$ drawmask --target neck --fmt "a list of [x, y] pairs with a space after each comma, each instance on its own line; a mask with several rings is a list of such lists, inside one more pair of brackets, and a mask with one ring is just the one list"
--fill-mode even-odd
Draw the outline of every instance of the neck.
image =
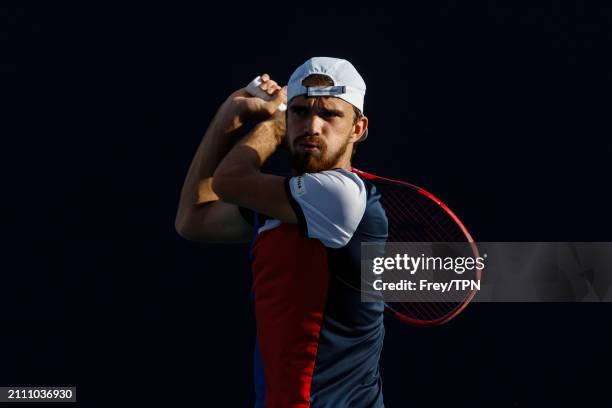
[[[352, 171], [352, 166], [350, 162], [350, 161], [343, 164], [339, 162], [334, 166], [329, 169], [328, 170], [340, 168], [344, 169], [348, 171]], [[303, 173], [300, 173], [296, 170], [292, 168], [291, 170], [291, 174], [294, 176], [298, 176], [299, 175]]]

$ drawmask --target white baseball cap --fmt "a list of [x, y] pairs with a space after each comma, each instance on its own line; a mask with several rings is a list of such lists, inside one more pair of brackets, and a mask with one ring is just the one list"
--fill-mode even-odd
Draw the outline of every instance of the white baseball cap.
[[[349, 61], [342, 59], [327, 57], [313, 57], [304, 63], [294, 71], [289, 80], [287, 87], [287, 91], [288, 101], [291, 101], [294, 97], [302, 95], [313, 96], [333, 96], [344, 100], [357, 108], [363, 115], [364, 109], [364, 100], [366, 88], [365, 82], [353, 65]], [[302, 81], [307, 77], [314, 74], [320, 74], [329, 77], [333, 82], [334, 86], [323, 86], [307, 87], [302, 85]], [[365, 140], [368, 134], [367, 128], [359, 141]]]

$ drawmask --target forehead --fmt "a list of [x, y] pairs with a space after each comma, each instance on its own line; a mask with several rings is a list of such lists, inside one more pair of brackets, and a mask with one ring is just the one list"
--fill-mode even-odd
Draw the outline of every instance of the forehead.
[[352, 111], [352, 105], [345, 101], [339, 98], [331, 96], [327, 96], [307, 97], [300, 95], [293, 98], [289, 104], [290, 107], [297, 106], [312, 108], [314, 107], [320, 109], [338, 110], [346, 112]]

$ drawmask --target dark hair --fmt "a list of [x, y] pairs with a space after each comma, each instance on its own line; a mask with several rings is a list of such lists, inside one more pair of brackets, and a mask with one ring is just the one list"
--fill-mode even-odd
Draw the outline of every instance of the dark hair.
[[[329, 76], [322, 74], [311, 74], [302, 80], [302, 85], [307, 86], [334, 86], [334, 82]], [[363, 116], [360, 110], [356, 107], [352, 105], [353, 110], [354, 114], [353, 121], [353, 125], [355, 125], [359, 119]], [[351, 158], [355, 154], [358, 141], [353, 144], [353, 149]]]

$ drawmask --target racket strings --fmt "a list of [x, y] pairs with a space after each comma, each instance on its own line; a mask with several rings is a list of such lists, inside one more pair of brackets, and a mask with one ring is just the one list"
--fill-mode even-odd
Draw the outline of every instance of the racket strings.
[[[433, 219], [431, 212], [426, 210], [424, 204], [418, 200], [407, 200], [404, 193], [404, 199], [399, 198], [396, 189], [389, 189], [383, 200], [382, 199], [385, 210], [389, 209], [389, 225], [394, 227], [389, 236], [389, 241], [396, 242], [401, 242], [420, 241], [424, 242], [437, 241], [443, 241], [447, 238], [436, 229], [431, 229], [423, 230], [421, 234], [417, 236], [418, 230], [407, 228], [399, 228], [399, 226], [405, 225], [407, 221], [413, 224], [415, 219], [422, 225], [426, 225], [429, 219]], [[448, 312], [442, 305], [431, 301], [436, 299], [429, 298], [425, 295], [420, 295], [416, 294], [414, 299], [420, 302], [413, 304], [399, 303], [395, 306], [401, 308], [403, 312], [413, 312], [420, 319], [430, 319], [437, 315], [444, 314]], [[428, 213], [431, 218], [425, 217], [424, 212]]]
[[[389, 225], [389, 242], [466, 242], [466, 236], [458, 225], [437, 202], [417, 191], [414, 187], [397, 183], [381, 181], [377, 185], [381, 193], [381, 203], [387, 214]], [[416, 302], [393, 302], [389, 307], [397, 313], [425, 321], [434, 321], [450, 314], [462, 306], [462, 302], [449, 301], [447, 296], [441, 293], [425, 295], [415, 297]], [[466, 294], [464, 298], [468, 298], [470, 294]]]
[[[442, 303], [431, 302], [438, 299], [427, 298], [426, 294], [420, 295], [416, 292], [415, 299], [418, 303], [413, 304], [401, 303], [395, 304], [396, 308], [401, 309], [400, 312], [413, 314], [419, 319], [424, 320], [428, 320], [440, 315], [443, 315], [449, 312]], [[397, 210], [390, 213], [390, 225], [402, 225], [406, 219], [419, 218], [419, 222], [425, 222], [425, 218], [417, 216], [421, 213], [415, 209], [415, 203], [409, 201], [403, 202], [393, 195], [389, 199], [390, 203], [386, 207]], [[411, 233], [412, 229], [403, 229], [395, 228], [395, 231], [390, 231], [390, 241], [395, 242], [421, 241], [426, 242], [444, 240], [443, 235], [438, 233], [434, 230], [429, 232], [435, 232], [429, 236], [418, 235]], [[408, 232], [402, 235], [402, 231]], [[411, 204], [409, 207], [404, 204]]]

